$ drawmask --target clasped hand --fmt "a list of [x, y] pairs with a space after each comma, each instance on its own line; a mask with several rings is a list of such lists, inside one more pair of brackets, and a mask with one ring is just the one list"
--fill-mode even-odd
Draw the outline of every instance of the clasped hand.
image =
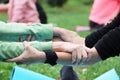
[[18, 64], [30, 64], [39, 62], [43, 62], [45, 59], [45, 55], [43, 51], [39, 51], [35, 48], [34, 48], [31, 46], [25, 41], [23, 43], [25, 48], [24, 52], [19, 56], [11, 59], [5, 60], [8, 62], [16, 62]]

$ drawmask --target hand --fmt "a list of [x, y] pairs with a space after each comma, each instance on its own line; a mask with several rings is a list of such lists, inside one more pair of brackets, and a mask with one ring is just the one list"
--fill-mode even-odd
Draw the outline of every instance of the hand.
[[34, 41], [35, 40], [35, 36], [33, 35], [27, 35], [25, 40], [24, 41], [22, 37], [19, 37], [19, 41], [21, 42], [26, 41]]
[[19, 64], [20, 63], [25, 64], [29, 64], [38, 62], [46, 60], [45, 59], [45, 53], [41, 51], [39, 51], [31, 46], [26, 42], [22, 43], [24, 44], [25, 48], [24, 52], [19, 56], [18, 57], [6, 60], [8, 62], [15, 62]]
[[91, 48], [88, 52], [88, 58], [86, 62], [84, 63], [85, 65], [88, 64], [88, 65], [95, 64], [97, 62], [101, 61], [102, 60], [97, 51], [95, 47]]
[[90, 49], [82, 45], [81, 45], [77, 46], [77, 47], [73, 49], [72, 54], [72, 63], [74, 64], [81, 65], [85, 63], [87, 61], [88, 57], [88, 53]]
[[54, 36], [54, 37], [58, 37], [62, 40], [66, 42], [70, 42], [79, 44], [83, 44], [85, 39], [79, 36], [76, 32], [65, 29], [63, 28], [55, 27], [53, 28]]
[[79, 46], [79, 45], [73, 43], [65, 42], [53, 42], [53, 50], [57, 52], [70, 52], [71, 53], [75, 48]]
[[91, 49], [81, 45], [79, 46], [75, 49], [74, 50], [72, 53], [72, 59], [73, 63], [80, 65], [90, 65], [95, 63], [99, 61], [101, 61], [101, 59], [96, 49], [94, 48], [96, 47], [91, 48]]
[[[34, 41], [35, 40], [35, 36], [33, 35], [28, 34], [26, 37], [26, 39], [24, 41], [22, 37], [19, 37], [19, 41], [21, 42], [26, 41]], [[28, 24], [27, 22], [27, 25], [28, 27], [32, 25], [34, 23], [29, 22]]]

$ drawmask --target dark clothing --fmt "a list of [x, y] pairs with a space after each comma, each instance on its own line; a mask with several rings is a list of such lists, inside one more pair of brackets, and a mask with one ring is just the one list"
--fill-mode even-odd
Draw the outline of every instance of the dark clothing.
[[[104, 60], [110, 57], [118, 56], [120, 52], [120, 11], [119, 13], [115, 19], [109, 24], [107, 24], [104, 28], [103, 26], [100, 30], [99, 28], [96, 32], [94, 32], [86, 37], [85, 41], [85, 45], [90, 48], [95, 47], [97, 50], [101, 58]], [[64, 77], [67, 75], [62, 76]], [[72, 69], [71, 72], [73, 72]]]
[[77, 75], [76, 73], [73, 69], [73, 67], [69, 66], [63, 66], [60, 72], [61, 80], [80, 80]]
[[[103, 26], [100, 30], [99, 28], [96, 32], [94, 32], [86, 37], [85, 41], [85, 45], [90, 48], [94, 47], [94, 45], [97, 50], [101, 58], [104, 60], [110, 57], [119, 55], [120, 51], [120, 26], [119, 28], [120, 22], [120, 11], [119, 13], [115, 19], [109, 24], [107, 24], [104, 28]], [[65, 74], [63, 75], [62, 76], [62, 77], [66, 77], [66, 74]], [[64, 71], [62, 70], [63, 72], [67, 70], [66, 69], [65, 67]], [[71, 69], [71, 72], [73, 72], [73, 69]], [[65, 79], [68, 80], [70, 79]], [[68, 73], [67, 75], [69, 75]]]
[[43, 24], [47, 24], [47, 16], [44, 10], [39, 2], [37, 0], [36, 5], [36, 6], [39, 16], [40, 22]]
[[66, 0], [47, 0], [47, 3], [52, 7], [61, 7], [68, 1]]
[[91, 29], [99, 29], [105, 26], [103, 25], [105, 24], [99, 24], [92, 21], [89, 21], [89, 25]]
[[120, 52], [120, 26], [119, 28], [115, 28], [115, 29], [108, 32], [107, 34], [103, 36], [103, 38], [98, 41], [96, 45], [95, 43], [95, 48], [96, 48], [101, 58], [104, 60], [110, 57], [118, 56]]
[[87, 47], [92, 48], [94, 45], [97, 50], [101, 58], [104, 60], [110, 57], [114, 56], [119, 55], [120, 51], [120, 26], [119, 28], [120, 22], [120, 12], [115, 19], [109, 24], [108, 24], [104, 27], [100, 29], [95, 32], [94, 32], [86, 37], [85, 43]]

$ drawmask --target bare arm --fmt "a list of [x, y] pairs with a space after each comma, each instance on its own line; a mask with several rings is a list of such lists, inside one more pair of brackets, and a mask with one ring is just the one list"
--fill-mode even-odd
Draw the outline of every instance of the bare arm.
[[[61, 51], [61, 54], [59, 55], [63, 55], [63, 58], [65, 54], [66, 55], [67, 55], [69, 56], [68, 53], [69, 54], [72, 56], [70, 57], [69, 58], [71, 59], [68, 59], [72, 61], [69, 61], [78, 65], [89, 65], [93, 64], [102, 60], [97, 51], [95, 47], [91, 48], [92, 49], [85, 47], [87, 46], [81, 45], [79, 45], [67, 42], [55, 42], [54, 41], [53, 46], [54, 51], [59, 52], [57, 51]], [[67, 58], [68, 58], [69, 57], [67, 57], [64, 58]], [[66, 51], [67, 53], [67, 54], [66, 54]]]
[[[5, 60], [9, 62], [14, 62], [26, 64], [36, 63], [39, 62], [44, 63], [46, 59], [46, 57], [45, 52], [41, 51], [39, 51], [35, 48], [31, 46], [26, 42], [24, 42], [25, 49], [23, 53], [19, 56], [11, 59]], [[57, 63], [60, 64], [71, 65], [72, 64], [71, 59], [71, 54], [63, 52], [56, 52], [56, 54], [58, 57]]]
[[[25, 64], [29, 64], [39, 62], [44, 63], [46, 59], [45, 53], [43, 51], [39, 51], [31, 46], [29, 46], [29, 44], [25, 42], [24, 43], [25, 47], [25, 51], [19, 56], [15, 58], [6, 60], [9, 62], [15, 62], [20, 63], [18, 62], [22, 63], [21, 62]], [[71, 49], [67, 51], [69, 52], [56, 52], [56, 53], [58, 57], [57, 63], [59, 64], [66, 65], [76, 65], [72, 63], [72, 55], [69, 51], [73, 48], [72, 47], [68, 49]], [[84, 65], [88, 65], [93, 64], [99, 61], [98, 58], [99, 60], [99, 55], [95, 52], [90, 51], [89, 53], [91, 54], [87, 57], [88, 61], [87, 59], [84, 63], [80, 64], [77, 65], [82, 65], [80, 66]], [[78, 55], [83, 57], [80, 58], [82, 59], [80, 60], [84, 59], [83, 54]], [[54, 45], [56, 43], [52, 44], [55, 46], [52, 47], [56, 47], [56, 45]], [[87, 54], [86, 52], [85, 54]], [[57, 45], [58, 47], [58, 44]]]
[[85, 38], [80, 37], [76, 32], [62, 28], [58, 27], [55, 27], [53, 28], [54, 36], [57, 36], [61, 39], [66, 42], [69, 42], [79, 44], [84, 44]]
[[8, 10], [9, 4], [0, 4], [0, 12], [7, 12]]

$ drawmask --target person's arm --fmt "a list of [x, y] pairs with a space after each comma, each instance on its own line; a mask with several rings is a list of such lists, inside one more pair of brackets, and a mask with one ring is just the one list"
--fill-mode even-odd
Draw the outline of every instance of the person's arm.
[[[86, 49], [86, 51], [88, 54], [88, 58], [89, 58], [95, 62], [102, 60], [104, 60], [110, 57], [119, 56], [120, 50], [120, 27], [118, 27], [110, 31], [106, 34], [96, 43], [94, 47], [89, 50], [90, 49]], [[81, 47], [77, 47], [79, 48], [76, 48], [76, 53], [73, 54], [77, 57], [76, 61], [75, 59], [76, 63], [79, 63], [79, 60], [82, 58], [77, 55], [80, 55], [80, 53], [85, 53], [83, 52], [77, 51], [81, 49]], [[91, 61], [88, 59], [89, 62], [93, 62], [93, 61]]]
[[[0, 62], [5, 60], [8, 59], [16, 57], [20, 55], [21, 55], [21, 54], [24, 50], [25, 48], [22, 42], [0, 42]], [[33, 42], [28, 42], [29, 44], [30, 45], [37, 49], [38, 50], [42, 51], [43, 50], [52, 50], [52, 42], [46, 42], [32, 41]]]
[[7, 12], [8, 10], [9, 4], [0, 4], [0, 12], [2, 13], [3, 12]]
[[52, 40], [53, 36], [53, 25], [49, 24], [44, 24], [38, 23], [29, 25], [24, 23], [8, 23], [0, 22], [0, 41], [12, 41], [19, 42], [20, 36], [24, 42], [26, 39], [27, 41], [26, 36], [30, 35], [35, 37], [33, 38], [38, 41], [48, 41]]
[[[24, 51], [20, 56], [10, 59], [6, 60], [9, 62], [14, 62], [28, 64], [39, 62], [40, 64], [40, 62], [43, 63], [45, 62], [46, 58], [45, 52], [44, 51], [40, 51], [35, 48], [31, 46], [26, 42], [24, 42], [25, 50]], [[57, 57], [58, 55], [57, 63], [59, 64], [68, 65], [72, 65], [71, 56], [71, 54], [70, 53], [62, 52], [56, 52]]]
[[104, 60], [110, 57], [119, 56], [120, 50], [120, 27], [118, 27], [112, 30], [102, 37], [103, 38], [99, 40], [95, 45], [95, 47], [102, 59]]
[[[11, 59], [5, 60], [9, 62], [14, 62], [26, 64], [36, 63], [40, 62], [38, 63], [44, 63], [46, 60], [46, 55], [44, 51], [39, 51], [35, 48], [34, 48], [28, 44], [29, 43], [24, 42], [25, 48], [24, 52], [19, 56]], [[66, 65], [77, 65], [75, 64], [73, 64], [72, 61], [72, 54], [69, 52], [55, 52], [55, 53], [58, 57], [59, 58], [55, 61], [59, 64]], [[95, 58], [99, 59], [95, 56], [99, 56], [95, 54], [97, 53], [95, 53], [94, 57], [82, 64], [77, 64], [80, 65], [81, 66], [86, 65], [90, 65], [96, 63], [95, 59], [97, 59]], [[60, 45], [58, 44], [56, 45], [55, 43], [53, 44], [56, 49], [56, 46]], [[70, 51], [72, 48], [69, 48]], [[84, 58], [82, 54], [81, 56]], [[53, 58], [55, 57], [50, 57]], [[82, 61], [82, 58], [81, 59]]]
[[[24, 42], [25, 48], [24, 52], [19, 56], [11, 59], [5, 60], [9, 62], [14, 62], [26, 64], [37, 63], [35, 62], [43, 63], [45, 62], [47, 58], [46, 59], [46, 55], [44, 51], [39, 51], [35, 48], [34, 48], [28, 44], [29, 43]], [[62, 44], [65, 44], [64, 43], [54, 42], [53, 47], [53, 48], [55, 51], [56, 52], [52, 54], [56, 54], [58, 58], [56, 61], [58, 64], [66, 65], [76, 65], [72, 61], [72, 56], [73, 58], [71, 51], [72, 53], [72, 49], [73, 51], [75, 47], [78, 47], [78, 44], [77, 46], [74, 44], [70, 43], [70, 44], [68, 43], [64, 45]], [[84, 49], [80, 50], [83, 52], [83, 50], [85, 51], [84, 53], [84, 54], [79, 53], [79, 55], [78, 55], [81, 62], [78, 64], [77, 65], [78, 65], [81, 66], [87, 65], [91, 65], [101, 60], [96, 50], [94, 49], [92, 49], [89, 53], [91, 54], [86, 53], [88, 52], [84, 50], [86, 49]], [[56, 57], [52, 56], [51, 57], [51, 53], [47, 53], [49, 54], [48, 58], [55, 60], [54, 58]], [[60, 51], [68, 51], [66, 52], [58, 52]], [[58, 47], [60, 48], [62, 49], [58, 49]], [[61, 45], [62, 45], [63, 45], [62, 47]], [[87, 55], [89, 56], [86, 56]]]
[[100, 29], [95, 32], [92, 33], [86, 37], [85, 42], [86, 46], [90, 48], [92, 48], [99, 40], [100, 39], [107, 33], [111, 30], [117, 27], [119, 27], [120, 23], [120, 11], [119, 13], [112, 22], [108, 24], [104, 27]]
[[[66, 42], [69, 42], [79, 44], [84, 44], [85, 38], [80, 37], [76, 32], [62, 28], [58, 27], [54, 27], [53, 30], [53, 37], [57, 37], [56, 36], [60, 38], [62, 40]], [[68, 36], [68, 34], [69, 34], [69, 35]], [[54, 40], [54, 39], [53, 38], [53, 40]]]

